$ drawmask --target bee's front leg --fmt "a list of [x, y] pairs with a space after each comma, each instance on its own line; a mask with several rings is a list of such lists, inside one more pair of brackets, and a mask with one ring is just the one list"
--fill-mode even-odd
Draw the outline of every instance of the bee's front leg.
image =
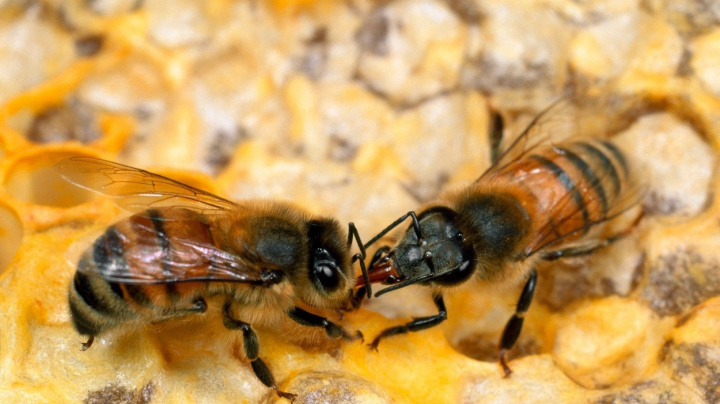
[[259, 357], [259, 341], [257, 336], [252, 329], [250, 324], [233, 318], [231, 313], [232, 301], [228, 299], [223, 307], [223, 323], [225, 327], [231, 330], [242, 330], [243, 334], [243, 346], [246, 357], [251, 361], [251, 366], [257, 378], [266, 386], [273, 389], [278, 396], [294, 401], [296, 395], [291, 393], [281, 391], [278, 387], [270, 370], [264, 362]]
[[438, 314], [431, 316], [415, 318], [412, 321], [402, 325], [388, 328], [382, 331], [369, 345], [370, 349], [377, 351], [380, 341], [385, 338], [395, 335], [411, 332], [421, 331], [438, 325], [447, 319], [447, 312], [442, 294], [437, 293], [433, 295], [434, 302], [438, 310]]
[[363, 340], [363, 334], [358, 330], [353, 336], [340, 326], [330, 321], [326, 318], [306, 311], [298, 307], [295, 307], [288, 312], [288, 316], [294, 321], [302, 325], [314, 327], [323, 327], [330, 338], [339, 338], [341, 337], [348, 340], [354, 340], [358, 339]]
[[[366, 295], [369, 295], [367, 286], [371, 284], [374, 279], [371, 279], [369, 273], [366, 272], [362, 274], [368, 277], [365, 284], [359, 287], [351, 293], [348, 306], [342, 310], [349, 311], [357, 310], [360, 306]], [[385, 258], [392, 249], [388, 246], [382, 246], [374, 254], [370, 262], [369, 267], [371, 271], [374, 266]]]

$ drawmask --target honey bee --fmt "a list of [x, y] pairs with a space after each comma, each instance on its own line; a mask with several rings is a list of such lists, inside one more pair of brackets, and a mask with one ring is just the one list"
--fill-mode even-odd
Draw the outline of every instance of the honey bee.
[[643, 193], [631, 175], [627, 159], [619, 149], [609, 141], [578, 138], [577, 121], [568, 118], [574, 110], [568, 100], [562, 99], [540, 114], [477, 180], [460, 190], [449, 192], [416, 213], [412, 211], [401, 217], [368, 242], [373, 243], [410, 217], [412, 223], [392, 249], [386, 246], [377, 252], [370, 265], [369, 282], [393, 285], [376, 293], [377, 296], [414, 284], [432, 287], [434, 303], [440, 313], [383, 330], [369, 346], [376, 350], [381, 340], [394, 335], [426, 329], [442, 323], [448, 317], [442, 294], [452, 287], [461, 285], [473, 279], [489, 284], [519, 284], [525, 282], [513, 316], [507, 322], [499, 342], [499, 361], [506, 377], [511, 373], [505, 354], [513, 347], [521, 332], [524, 315], [530, 306], [537, 283], [536, 263], [540, 260], [550, 260], [586, 254], [609, 244], [629, 231], [631, 226], [609, 237], [601, 237], [600, 232], [608, 221], [616, 218], [636, 205]]
[[[360, 331], [352, 334], [326, 318], [309, 312], [299, 306], [327, 309], [343, 309], [354, 300], [353, 289], [356, 278], [351, 265], [358, 259], [364, 274], [364, 249], [355, 226], [350, 222], [347, 235], [335, 219], [315, 216], [288, 204], [274, 202], [248, 201], [236, 203], [176, 181], [147, 171], [91, 157], [72, 157], [58, 163], [55, 168], [65, 179], [78, 186], [112, 197], [120, 207], [136, 213], [107, 228], [81, 256], [69, 292], [69, 303], [74, 329], [90, 338], [82, 346], [83, 351], [89, 348], [96, 337], [110, 330], [130, 323], [143, 324], [206, 312], [206, 297], [219, 296], [225, 299], [222, 314], [223, 325], [229, 330], [242, 330], [244, 351], [257, 378], [279, 396], [292, 399], [295, 395], [280, 390], [269, 368], [259, 356], [259, 341], [249, 321], [270, 325], [284, 315], [304, 326], [323, 328], [329, 338], [362, 339]], [[358, 242], [360, 253], [350, 256], [353, 237]]]

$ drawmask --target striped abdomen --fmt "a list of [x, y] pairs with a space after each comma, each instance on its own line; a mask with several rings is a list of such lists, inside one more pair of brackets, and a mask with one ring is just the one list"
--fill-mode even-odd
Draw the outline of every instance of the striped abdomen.
[[525, 251], [530, 253], [560, 241], [569, 241], [582, 236], [593, 226], [609, 219], [631, 206], [629, 174], [626, 159], [618, 148], [609, 142], [585, 140], [536, 149], [493, 175], [493, 180], [508, 180], [521, 186], [525, 195], [518, 197], [528, 212], [533, 223], [534, 235], [526, 246]]
[[[206, 282], [161, 282], [174, 276], [169, 266], [170, 262], [186, 264], [187, 270], [202, 274], [209, 267], [211, 257], [200, 255], [186, 244], [178, 244], [175, 240], [195, 240], [200, 244], [212, 245], [212, 237], [209, 225], [199, 214], [182, 209], [169, 210], [150, 210], [127, 218], [108, 228], [80, 258], [77, 271], [70, 287], [69, 302], [73, 323], [78, 333], [94, 336], [130, 320], [150, 320], [170, 314], [179, 307], [183, 307], [206, 290]], [[155, 283], [148, 281], [148, 276], [156, 279]]]

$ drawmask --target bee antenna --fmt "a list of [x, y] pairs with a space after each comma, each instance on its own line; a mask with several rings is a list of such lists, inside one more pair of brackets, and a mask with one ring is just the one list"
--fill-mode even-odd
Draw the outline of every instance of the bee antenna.
[[360, 238], [359, 233], [356, 227], [353, 222], [349, 222], [348, 241], [348, 247], [352, 246], [352, 240], [354, 236], [360, 251], [360, 253], [354, 255], [351, 262], [359, 261], [368, 298], [371, 298], [372, 292], [371, 285], [368, 272], [364, 262], [366, 255], [366, 250]]
[[392, 223], [373, 237], [369, 242], [364, 245], [366, 249], [399, 225], [409, 217], [411, 217], [412, 221], [412, 225], [415, 232], [419, 240], [422, 238], [421, 235], [419, 222], [417, 217], [414, 211], [410, 211], [399, 218]]
[[416, 234], [418, 240], [418, 244], [421, 244], [422, 239], [419, 222], [417, 217], [414, 211], [411, 211], [407, 213], [409, 214], [412, 219], [412, 224]]

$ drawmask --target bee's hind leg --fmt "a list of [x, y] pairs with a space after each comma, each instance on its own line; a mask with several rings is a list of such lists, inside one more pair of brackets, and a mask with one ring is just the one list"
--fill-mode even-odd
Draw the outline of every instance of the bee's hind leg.
[[533, 298], [537, 282], [537, 271], [533, 268], [524, 287], [516, 307], [516, 311], [507, 323], [503, 331], [499, 348], [499, 362], [503, 369], [505, 378], [513, 372], [507, 364], [506, 355], [509, 350], [514, 346], [519, 336], [522, 329], [524, 315], [528, 310]]
[[540, 255], [543, 260], [550, 261], [566, 258], [582, 256], [591, 254], [600, 249], [608, 246], [622, 239], [630, 234], [638, 224], [641, 219], [643, 218], [644, 214], [640, 214], [635, 220], [634, 223], [625, 230], [604, 239], [594, 240], [588, 243], [572, 246], [558, 250], [544, 252]]
[[222, 317], [224, 326], [230, 330], [241, 330], [243, 333], [243, 347], [245, 355], [251, 362], [251, 366], [257, 378], [266, 386], [273, 389], [278, 396], [293, 401], [297, 395], [282, 391], [278, 387], [270, 370], [264, 362], [259, 357], [259, 341], [250, 324], [233, 318], [231, 313], [232, 301], [225, 301]]
[[565, 248], [565, 249], [550, 251], [542, 253], [541, 258], [547, 261], [554, 261], [559, 259], [583, 256], [591, 254], [599, 249], [607, 246], [616, 240], [616, 238], [611, 238], [599, 241], [590, 245], [583, 245]]
[[152, 320], [151, 323], [154, 324], [195, 314], [201, 314], [207, 312], [207, 304], [204, 298], [199, 297], [192, 301], [192, 306], [184, 308], [175, 309], [159, 317]]

